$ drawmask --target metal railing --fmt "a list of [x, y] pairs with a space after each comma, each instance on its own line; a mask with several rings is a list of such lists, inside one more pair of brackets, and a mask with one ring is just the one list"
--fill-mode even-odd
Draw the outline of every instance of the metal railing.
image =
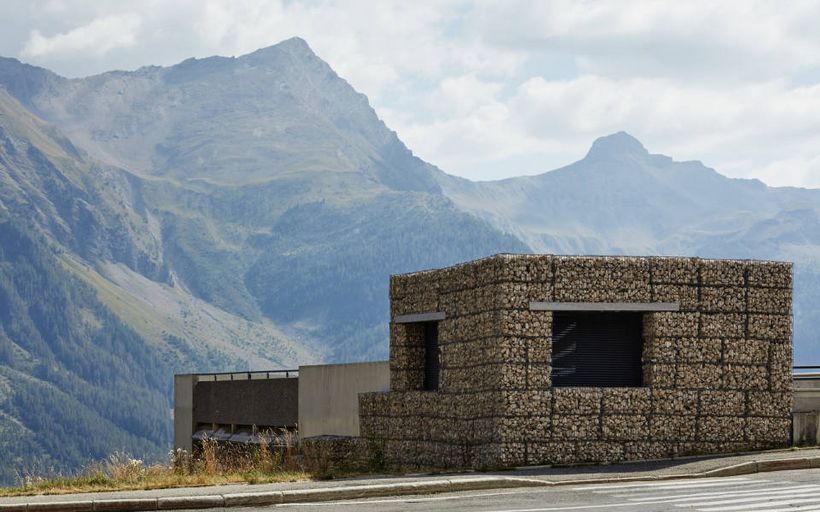
[[260, 379], [283, 378], [298, 378], [298, 369], [286, 369], [284, 370], [254, 371], [230, 372], [217, 372], [199, 373], [195, 375], [200, 381], [209, 380], [213, 377], [212, 381], [225, 380], [251, 380], [255, 378]]
[[810, 365], [793, 365], [793, 378], [801, 380], [820, 380], [820, 366]]

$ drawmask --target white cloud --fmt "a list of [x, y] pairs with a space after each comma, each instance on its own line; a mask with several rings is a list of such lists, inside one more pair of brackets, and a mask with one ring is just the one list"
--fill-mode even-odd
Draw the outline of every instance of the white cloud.
[[522, 83], [510, 97], [487, 96], [484, 102], [462, 115], [454, 115], [432, 123], [415, 123], [396, 116], [394, 123], [411, 146], [417, 148], [420, 155], [452, 172], [481, 179], [497, 178], [529, 172], [542, 172], [580, 158], [595, 137], [624, 129], [641, 139], [651, 151], [672, 155], [679, 159], [699, 159], [725, 173], [737, 177], [756, 176], [772, 184], [798, 184], [814, 186], [818, 184], [816, 149], [820, 143], [820, 86], [792, 87], [785, 81], [754, 83], [728, 88], [715, 89], [663, 79], [616, 79], [589, 75], [566, 81], [549, 81], [536, 77]]
[[[141, 18], [136, 13], [116, 16], [109, 16], [96, 19], [87, 24], [68, 31], [49, 36], [42, 35], [39, 30], [34, 29], [20, 54], [24, 57], [39, 57], [59, 55], [70, 55], [79, 52], [90, 52], [99, 56], [103, 55], [116, 48], [130, 47], [136, 44], [137, 36], [141, 23]], [[58, 9], [59, 5], [53, 5], [51, 9]]]
[[[820, 188], [820, 155], [812, 157], [810, 156], [801, 156], [790, 158], [784, 158], [773, 161], [762, 167], [755, 169], [755, 174], [758, 178], [767, 183], [774, 186], [792, 186], [796, 184], [816, 188]], [[744, 168], [749, 162], [744, 162]], [[808, 151], [812, 148], [806, 148]], [[812, 154], [807, 151], [806, 154]]]
[[791, 72], [820, 65], [820, 32], [814, 28], [820, 18], [820, 4], [811, 1], [777, 2], [714, 2], [706, 0], [675, 2], [656, 0], [630, 1], [595, 1], [555, 0], [548, 2], [528, 0], [482, 3], [480, 7], [472, 10], [467, 22], [471, 31], [484, 40], [525, 51], [562, 51], [575, 55], [584, 70], [591, 73], [621, 76], [666, 76], [694, 78], [700, 81], [737, 81]]
[[435, 93], [430, 99], [436, 103], [435, 107], [437, 111], [445, 114], [460, 115], [468, 114], [482, 108], [486, 108], [487, 100], [497, 96], [503, 89], [503, 84], [495, 82], [489, 82], [478, 79], [474, 74], [461, 76], [444, 79]]
[[209, 46], [229, 54], [242, 54], [296, 35], [304, 38], [339, 74], [377, 102], [382, 94], [389, 103], [398, 93], [414, 95], [424, 91], [406, 88], [418, 82], [436, 82], [453, 75], [473, 73], [491, 76], [509, 76], [524, 59], [514, 52], [446, 35], [448, 25], [456, 20], [458, 2], [449, 1], [425, 2], [350, 0], [346, 1], [288, 2], [248, 0], [208, 0], [193, 21], [197, 37]]
[[0, 4], [0, 18], [17, 20], [28, 29], [0, 33], [0, 51], [73, 76], [151, 64], [170, 65], [192, 56], [238, 55], [299, 35], [344, 78], [369, 97], [376, 110], [417, 154], [450, 172], [473, 178], [493, 178], [551, 169], [582, 157], [595, 137], [620, 130], [631, 131], [651, 150], [683, 159], [699, 159], [731, 176], [759, 177], [769, 183], [820, 186], [817, 151], [820, 141], [820, 92], [820, 3], [813, 1], [669, 1], [487, 0], [398, 1], [340, 0], [134, 0], [126, 2], [59, 0], [8, 0]]

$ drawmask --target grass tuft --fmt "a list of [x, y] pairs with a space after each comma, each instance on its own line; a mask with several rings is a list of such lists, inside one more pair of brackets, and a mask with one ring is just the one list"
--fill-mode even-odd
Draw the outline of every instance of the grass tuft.
[[169, 452], [167, 463], [150, 464], [117, 451], [103, 461], [90, 464], [75, 476], [58, 475], [46, 477], [28, 475], [16, 487], [0, 488], [0, 497], [42, 494], [58, 494], [128, 490], [141, 490], [240, 483], [256, 484], [314, 479], [313, 471], [298, 453], [295, 436], [286, 430], [277, 437], [284, 440], [284, 446], [271, 446], [270, 439], [275, 438], [267, 433], [258, 436], [260, 443], [256, 445], [242, 445], [227, 443], [219, 443], [212, 439], [202, 440], [192, 454], [180, 449]]

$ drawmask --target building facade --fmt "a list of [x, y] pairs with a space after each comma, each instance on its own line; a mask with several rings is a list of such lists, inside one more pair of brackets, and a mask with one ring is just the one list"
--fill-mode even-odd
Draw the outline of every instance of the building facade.
[[359, 395], [360, 436], [383, 447], [387, 461], [404, 467], [491, 467], [540, 464], [597, 463], [755, 450], [789, 446], [791, 433], [792, 385], [792, 270], [791, 263], [663, 257], [580, 257], [540, 255], [499, 255], [447, 268], [391, 277], [390, 391]]

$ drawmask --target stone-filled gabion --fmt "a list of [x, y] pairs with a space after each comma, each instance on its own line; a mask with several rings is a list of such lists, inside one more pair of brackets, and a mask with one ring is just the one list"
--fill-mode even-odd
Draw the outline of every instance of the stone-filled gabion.
[[[538, 255], [499, 255], [452, 267], [391, 277], [391, 316], [443, 312], [447, 317], [439, 322], [440, 386], [437, 392], [422, 392], [424, 365], [424, 332], [420, 325], [391, 323], [390, 350], [391, 392], [360, 394], [361, 437], [382, 443], [387, 461], [406, 468], [453, 467], [491, 467], [528, 464], [561, 464], [631, 460], [773, 448], [788, 445], [790, 432], [792, 347], [791, 338], [792, 267], [790, 263], [665, 257], [581, 257]], [[551, 383], [552, 312], [529, 310], [529, 302], [678, 302], [680, 311], [644, 313], [643, 388], [552, 388]]]

